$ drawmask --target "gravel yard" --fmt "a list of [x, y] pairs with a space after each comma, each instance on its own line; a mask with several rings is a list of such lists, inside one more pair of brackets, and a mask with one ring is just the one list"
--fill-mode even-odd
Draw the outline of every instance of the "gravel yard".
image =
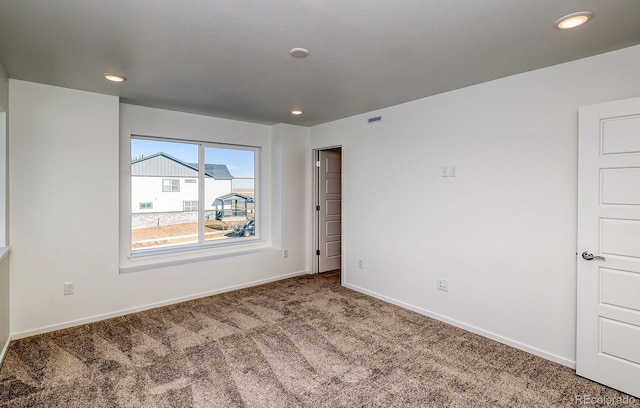
[[[138, 228], [132, 230], [132, 249], [147, 248], [161, 245], [184, 244], [193, 242], [197, 242], [198, 226], [198, 222], [185, 222], [177, 224], [154, 226]], [[245, 220], [225, 222], [213, 220], [205, 222], [205, 235], [207, 240], [226, 237], [237, 225], [242, 224]]]

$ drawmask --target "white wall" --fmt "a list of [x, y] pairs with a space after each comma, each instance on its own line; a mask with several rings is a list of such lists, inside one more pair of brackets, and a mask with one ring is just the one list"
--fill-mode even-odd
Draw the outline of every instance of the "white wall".
[[[118, 293], [109, 293], [117, 279], [118, 223], [118, 98], [25, 82], [11, 79], [9, 83], [10, 95], [9, 145], [10, 165], [10, 224], [12, 248], [11, 259], [11, 321], [12, 333], [45, 327], [101, 313], [118, 298]], [[75, 281], [76, 295], [63, 297], [63, 282]]]
[[310, 272], [312, 255], [311, 242], [309, 238], [311, 233], [312, 201], [311, 181], [312, 173], [312, 158], [310, 144], [310, 128], [285, 124], [280, 124], [273, 127], [274, 164], [272, 175], [274, 179], [280, 179], [281, 183], [274, 186], [272, 192], [274, 205], [272, 213], [274, 227], [272, 236], [274, 244], [283, 249], [289, 249], [289, 262], [304, 263]]
[[0, 66], [0, 107], [6, 112], [8, 109], [8, 77], [1, 63]]
[[[293, 208], [277, 227], [280, 243], [288, 246], [290, 257], [283, 259], [279, 248], [155, 268], [150, 267], [143, 271], [121, 274], [119, 270], [119, 205], [130, 206], [119, 185], [120, 155], [119, 136], [120, 104], [114, 97], [14, 80], [10, 80], [11, 229], [12, 233], [11, 278], [11, 330], [15, 338], [163, 304], [307, 272], [309, 263], [302, 253], [306, 250], [307, 222], [304, 212], [305, 189], [282, 189], [282, 197], [273, 203], [274, 208], [280, 200]], [[291, 145], [271, 147], [272, 127], [174, 112], [122, 105], [123, 128], [137, 128], [142, 134], [164, 136], [197, 134], [242, 144], [264, 143], [268, 154], [265, 158], [268, 187], [282, 182], [271, 175], [282, 165], [292, 172], [281, 178], [295, 185], [305, 185], [305, 167], [296, 168], [305, 159], [289, 158], [277, 151], [306, 151], [309, 145], [309, 132], [297, 131], [298, 138], [290, 137]], [[63, 284], [67, 281], [75, 281], [75, 295], [63, 296]], [[271, 155], [282, 157], [280, 162], [271, 162]]]
[[9, 108], [9, 103], [8, 99], [9, 91], [9, 85], [8, 77], [5, 72], [3, 67], [0, 63], [0, 164], [2, 168], [0, 171], [0, 247], [8, 245], [9, 241], [7, 196], [7, 183], [8, 179], [7, 168], [8, 161], [7, 150], [7, 136], [8, 126], [7, 119]]
[[[576, 286], [577, 150], [577, 118], [579, 106], [640, 95], [640, 46], [502, 79], [311, 128], [312, 148], [342, 145], [343, 169], [343, 278], [346, 285], [439, 318], [570, 366], [575, 362]], [[457, 178], [440, 178], [441, 165], [456, 165]], [[435, 290], [437, 277], [448, 279], [449, 293]], [[392, 197], [405, 197], [405, 211], [399, 212]], [[382, 122], [368, 126], [367, 117], [382, 115]], [[357, 268], [358, 257], [364, 259], [364, 269]]]
[[[6, 193], [7, 169], [6, 162], [7, 158], [6, 145], [6, 115], [8, 111], [8, 79], [2, 66], [0, 63], [0, 167], [0, 206], [0, 246], [6, 245], [8, 241], [8, 231], [6, 227], [6, 217], [7, 213], [6, 198]], [[10, 282], [9, 255], [5, 251], [0, 249], [0, 254], [4, 253], [4, 256], [0, 255], [0, 363], [1, 363], [9, 343], [10, 337]]]
[[0, 366], [1, 364], [9, 345], [11, 332], [10, 331], [10, 253], [5, 249], [0, 250]]

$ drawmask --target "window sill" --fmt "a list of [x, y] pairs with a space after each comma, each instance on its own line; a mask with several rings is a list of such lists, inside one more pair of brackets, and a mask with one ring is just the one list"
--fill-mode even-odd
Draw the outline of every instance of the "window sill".
[[120, 266], [119, 273], [124, 274], [175, 266], [209, 261], [219, 259], [248, 255], [265, 252], [272, 249], [264, 240], [254, 240], [246, 243], [213, 247], [185, 248], [173, 251], [153, 251], [129, 256], [125, 265]]

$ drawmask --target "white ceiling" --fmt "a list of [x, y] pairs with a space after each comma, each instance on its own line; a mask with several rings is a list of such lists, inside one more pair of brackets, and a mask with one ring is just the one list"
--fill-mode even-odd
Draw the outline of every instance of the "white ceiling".
[[[124, 102], [263, 123], [287, 123], [312, 125], [362, 113], [481, 82], [622, 48], [640, 43], [640, 0], [631, 0], [185, 0], [1, 0], [0, 5], [0, 62], [11, 78], [120, 96]], [[594, 12], [593, 21], [572, 31], [558, 31], [552, 24], [564, 14], [585, 10]], [[123, 84], [109, 84], [100, 76], [105, 72], [121, 73], [129, 79]], [[310, 50], [309, 57], [299, 60], [289, 55], [290, 48], [303, 47]], [[302, 108], [306, 114], [295, 118], [288, 112], [293, 108]]]

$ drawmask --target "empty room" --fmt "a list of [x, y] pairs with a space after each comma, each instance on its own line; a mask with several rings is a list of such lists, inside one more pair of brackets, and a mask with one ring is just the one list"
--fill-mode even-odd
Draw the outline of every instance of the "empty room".
[[176, 1], [8, 0], [0, 5], [0, 407], [477, 407], [640, 406], [640, 2], [627, 0], [488, 1], [448, 0], [359, 1]]

